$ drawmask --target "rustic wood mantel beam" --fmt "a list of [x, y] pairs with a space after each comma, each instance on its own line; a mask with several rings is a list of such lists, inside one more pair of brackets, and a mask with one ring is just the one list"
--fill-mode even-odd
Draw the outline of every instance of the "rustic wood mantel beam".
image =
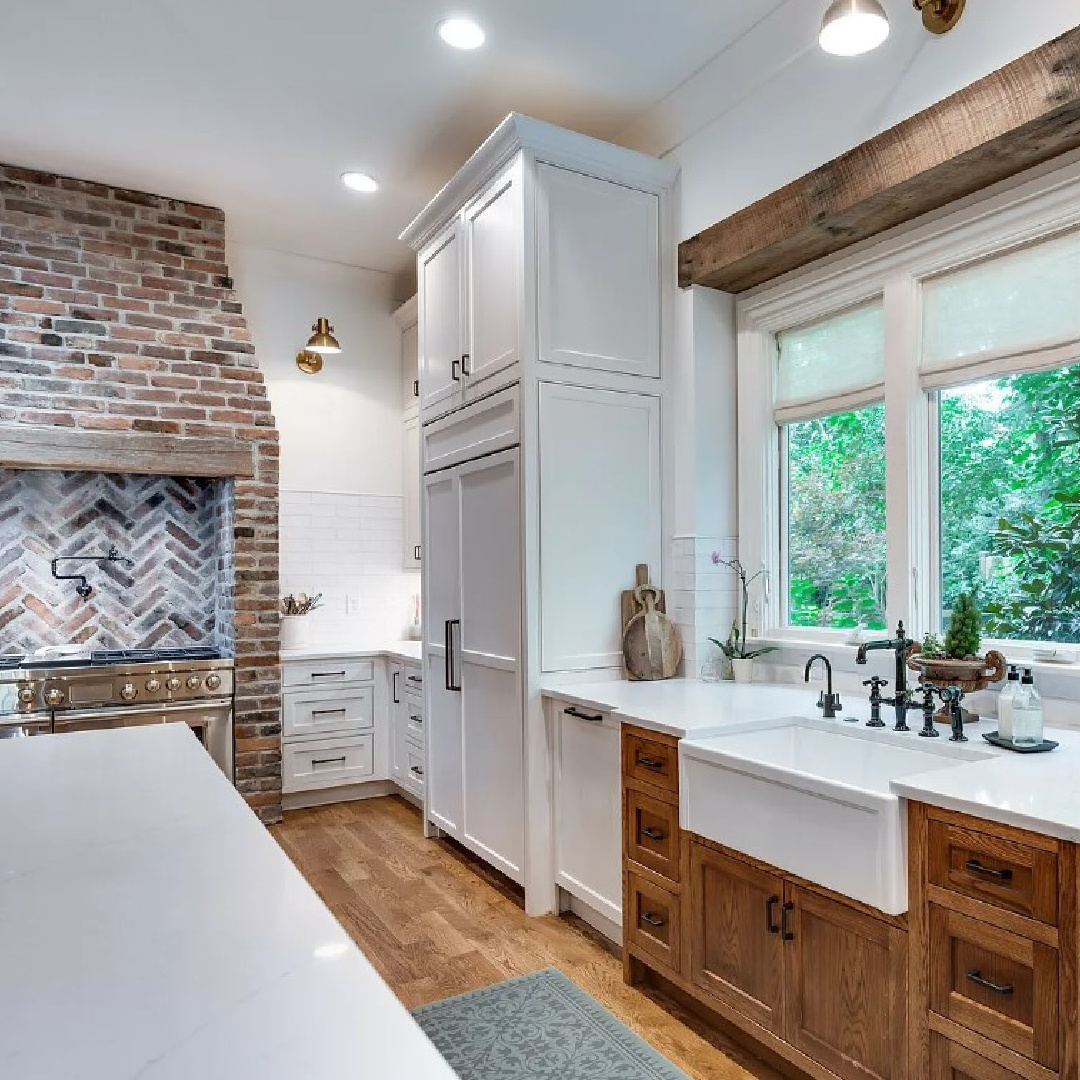
[[1080, 30], [1079, 26], [680, 244], [679, 285], [702, 285], [738, 294], [978, 191], [1080, 146]]

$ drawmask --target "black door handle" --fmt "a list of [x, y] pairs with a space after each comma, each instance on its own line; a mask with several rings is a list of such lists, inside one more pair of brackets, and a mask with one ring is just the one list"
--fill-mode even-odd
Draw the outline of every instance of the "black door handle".
[[451, 365], [451, 376], [453, 380], [460, 382], [461, 378], [459, 371], [461, 361], [457, 359], [453, 359]]
[[664, 766], [663, 762], [651, 758], [638, 756], [636, 759], [636, 764], [653, 771], [661, 771]]
[[967, 973], [967, 977], [972, 983], [999, 995], [1007, 996], [1013, 994], [1014, 988], [1012, 984], [998, 984], [983, 978], [979, 970], [974, 970]]
[[461, 686], [457, 681], [454, 660], [454, 637], [453, 628], [456, 626], [460, 628], [460, 620], [452, 619], [445, 622], [445, 647], [446, 651], [445, 664], [445, 688], [450, 691], [461, 692]]
[[599, 714], [592, 714], [584, 712], [573, 706], [564, 709], [564, 714], [590, 723], [599, 724], [603, 722], [604, 717]]
[[783, 941], [793, 941], [795, 936], [794, 933], [790, 932], [788, 920], [789, 914], [794, 910], [795, 906], [791, 901], [783, 905], [781, 911], [781, 936]]
[[471, 375], [471, 358], [469, 354], [462, 354], [461, 359], [461, 370], [464, 375]]
[[781, 898], [777, 895], [772, 895], [766, 901], [766, 916], [767, 930], [769, 934], [779, 934], [781, 929], [775, 922], [775, 906], [780, 903]]
[[419, 398], [420, 394], [419, 385], [419, 379], [413, 381], [412, 388], [412, 393], [415, 398]]
[[665, 839], [666, 834], [659, 830], [650, 827], [642, 826], [639, 830], [640, 835], [657, 842]]
[[421, 561], [421, 545], [417, 544], [414, 548], [414, 561], [419, 562]]
[[393, 704], [397, 704], [400, 703], [398, 686], [399, 682], [400, 672], [396, 669], [393, 673], [392, 694]]
[[977, 859], [971, 859], [966, 862], [965, 867], [968, 871], [986, 876], [1004, 882], [1011, 881], [1013, 877], [1013, 871], [1008, 869], [994, 869], [983, 866]]
[[649, 912], [641, 913], [641, 921], [655, 928], [662, 928], [665, 924], [665, 920]]

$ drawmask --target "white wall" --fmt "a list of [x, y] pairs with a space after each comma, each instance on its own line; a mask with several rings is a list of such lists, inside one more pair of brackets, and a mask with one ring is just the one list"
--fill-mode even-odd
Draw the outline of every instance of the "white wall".
[[[402, 414], [401, 335], [393, 317], [393, 280], [388, 274], [232, 243], [228, 253], [230, 267], [254, 340], [260, 365], [265, 376], [281, 440], [281, 487], [289, 490], [402, 495]], [[329, 317], [344, 351], [340, 355], [326, 357], [323, 372], [313, 376], [301, 373], [295, 364], [295, 355], [309, 337], [311, 324], [321, 315]]]

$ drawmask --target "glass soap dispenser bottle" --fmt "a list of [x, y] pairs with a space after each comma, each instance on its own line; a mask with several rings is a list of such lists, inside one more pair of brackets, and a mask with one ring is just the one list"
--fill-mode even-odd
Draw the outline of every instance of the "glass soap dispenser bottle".
[[1044, 732], [1042, 699], [1035, 687], [1031, 669], [1025, 669], [1021, 684], [1020, 696], [1015, 701], [1013, 715], [1013, 733], [1012, 738], [1014, 746], [1028, 748], [1038, 746], [1043, 742]]
[[1018, 692], [1020, 688], [1020, 676], [1016, 665], [1010, 665], [1006, 687], [1000, 692], [998, 702], [998, 732], [1000, 737], [1011, 740], [1013, 736], [1013, 725], [1014, 709]]

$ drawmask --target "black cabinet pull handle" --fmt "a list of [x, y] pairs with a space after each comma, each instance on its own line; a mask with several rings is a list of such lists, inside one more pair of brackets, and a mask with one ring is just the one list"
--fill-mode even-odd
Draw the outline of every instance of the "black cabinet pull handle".
[[661, 761], [647, 757], [639, 756], [636, 757], [636, 764], [653, 771], [662, 771], [665, 764]]
[[472, 373], [471, 368], [471, 356], [468, 354], [462, 354], [461, 359], [461, 370], [464, 375], [469, 375]]
[[459, 359], [453, 359], [451, 366], [451, 376], [454, 381], [461, 382], [461, 376], [459, 371], [461, 363]]
[[983, 978], [979, 970], [974, 970], [967, 973], [967, 977], [972, 983], [999, 995], [1006, 996], [1013, 994], [1014, 988], [1012, 984], [998, 984]]
[[582, 711], [576, 707], [571, 706], [564, 709], [564, 714], [590, 723], [599, 724], [603, 723], [604, 717], [599, 714], [592, 714]]
[[645, 912], [640, 915], [641, 921], [655, 928], [662, 928], [665, 924], [665, 920], [649, 912]]
[[418, 562], [421, 561], [421, 544], [414, 545], [414, 552], [413, 556], [414, 560]]
[[445, 662], [445, 689], [455, 692], [461, 692], [462, 687], [456, 680], [456, 674], [453, 656], [454, 652], [454, 627], [460, 627], [460, 620], [452, 619], [445, 622], [445, 647], [446, 651]]
[[994, 869], [983, 866], [977, 859], [971, 859], [966, 862], [965, 867], [968, 871], [986, 876], [1004, 882], [1011, 881], [1013, 877], [1013, 871], [1009, 869]]
[[422, 725], [423, 721], [421, 716], [414, 714], [410, 714], [410, 720], [418, 725]]
[[313, 672], [311, 674], [311, 678], [343, 678], [347, 673], [343, 670], [341, 671]]
[[411, 674], [407, 676], [407, 681], [418, 684], [422, 684], [423, 680], [423, 677], [418, 675]]
[[412, 382], [412, 393], [415, 398], [419, 398], [420, 394], [419, 385], [419, 380], [417, 379]]
[[393, 704], [400, 704], [398, 685], [399, 685], [400, 672], [396, 670], [393, 672], [392, 701]]
[[335, 709], [320, 709], [322, 710], [312, 709], [311, 712], [312, 717], [313, 716], [346, 715], [347, 711], [345, 708], [337, 708]]
[[319, 759], [312, 759], [312, 766], [326, 765], [331, 764], [344, 764], [347, 760], [345, 756], [335, 758]]
[[423, 769], [417, 766], [411, 766], [410, 771], [417, 776], [422, 778], [424, 774]]
[[666, 834], [659, 830], [650, 827], [642, 826], [639, 830], [640, 835], [654, 841], [661, 841], [665, 839]]
[[780, 903], [781, 898], [777, 895], [772, 895], [766, 901], [766, 916], [767, 932], [770, 934], [779, 934], [781, 930], [780, 926], [775, 922], [775, 906]]
[[790, 941], [794, 940], [795, 936], [789, 929], [788, 917], [795, 907], [794, 903], [789, 902], [783, 905], [781, 911], [781, 936], [783, 941]]

